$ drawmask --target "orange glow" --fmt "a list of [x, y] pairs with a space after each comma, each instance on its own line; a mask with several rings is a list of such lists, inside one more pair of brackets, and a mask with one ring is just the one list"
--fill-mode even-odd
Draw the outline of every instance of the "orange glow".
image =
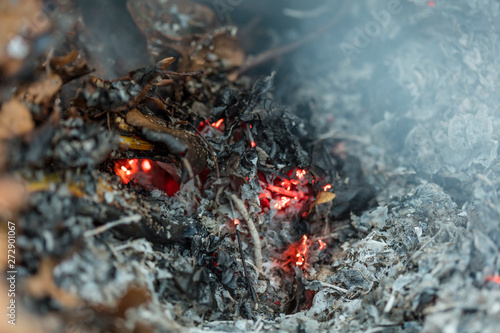
[[324, 242], [320, 239], [318, 239], [319, 246], [319, 250], [322, 250], [326, 248], [326, 243]]
[[240, 221], [237, 219], [233, 219], [233, 222], [235, 226], [240, 224]]
[[142, 164], [141, 165], [142, 169], [147, 172], [148, 171], [150, 171], [152, 167], [150, 162], [148, 161], [150, 160], [143, 160]]
[[307, 257], [308, 247], [307, 243], [308, 237], [305, 235], [303, 235], [302, 241], [300, 245], [298, 246], [296, 255], [297, 259], [296, 264], [298, 266], [303, 266], [305, 263]]
[[498, 284], [500, 284], [500, 276], [496, 275], [498, 276], [487, 275], [485, 279], [487, 280], [485, 281], [489, 281], [494, 282]]
[[306, 235], [303, 235], [301, 239], [298, 241], [289, 245], [289, 247], [285, 250], [283, 254], [283, 258], [285, 261], [282, 266], [286, 269], [290, 268], [289, 264], [292, 266], [298, 266], [305, 270], [308, 264], [309, 247], [311, 244], [311, 242]]
[[281, 210], [288, 207], [293, 206], [299, 209], [305, 202], [300, 203], [300, 201], [308, 199], [310, 178], [303, 177], [308, 173], [304, 170], [300, 169], [292, 169], [287, 174], [292, 179], [285, 179], [277, 176], [272, 183], [267, 183], [268, 180], [264, 181], [265, 177], [258, 177], [260, 178], [259, 182], [264, 192], [268, 192], [267, 193], [264, 199], [262, 195], [260, 197], [261, 201], [261, 205], [264, 204], [264, 206], [269, 207], [269, 202], [263, 204], [263, 199], [271, 200], [273, 198], [275, 202], [270, 206], [278, 210]]
[[296, 175], [298, 179], [302, 179], [306, 174], [307, 172], [305, 170], [299, 169], [297, 170], [296, 171]]
[[333, 187], [329, 184], [328, 184], [323, 187], [323, 191], [325, 191], [325, 192], [332, 188]]
[[139, 171], [138, 160], [139, 159], [129, 159], [131, 160], [127, 160], [115, 161], [115, 166], [114, 170], [116, 174], [120, 177], [123, 183], [128, 184], [132, 179], [134, 174], [138, 172]]
[[251, 141], [251, 146], [253, 149], [256, 145], [257, 144], [253, 141]]
[[281, 182], [281, 186], [285, 188], [289, 191], [291, 188], [291, 182], [288, 180], [286, 179]]
[[212, 127], [219, 128], [224, 121], [223, 117], [222, 119], [221, 119], [216, 122], [211, 124]]
[[114, 173], [119, 176], [123, 184], [128, 184], [134, 181], [134, 185], [139, 185], [146, 189], [150, 189], [154, 188], [162, 190], [169, 196], [173, 196], [180, 188], [178, 180], [166, 171], [158, 162], [148, 159], [123, 159], [114, 161]]
[[274, 206], [276, 209], [280, 210], [284, 208], [288, 207], [291, 201], [290, 197], [282, 196], [280, 200], [275, 203]]
[[304, 196], [300, 193], [296, 191], [291, 191], [277, 186], [271, 185], [267, 185], [267, 189], [278, 194], [279, 194], [291, 197], [302, 197]]

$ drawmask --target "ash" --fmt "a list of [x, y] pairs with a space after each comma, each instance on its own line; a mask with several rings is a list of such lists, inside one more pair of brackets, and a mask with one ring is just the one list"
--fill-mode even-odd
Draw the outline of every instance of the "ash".
[[[273, 7], [262, 1], [230, 8], [237, 25], [240, 18], [262, 12], [262, 28], [242, 20], [253, 33], [247, 41], [257, 50], [289, 43], [313, 32], [314, 37], [279, 59], [261, 64], [239, 62], [244, 52], [234, 46], [230, 27], [221, 28], [195, 14], [219, 13], [216, 8], [206, 7], [189, 14], [211, 33], [204, 33], [191, 54], [194, 60], [181, 62], [168, 76], [162, 63], [140, 69], [135, 58], [123, 74], [124, 58], [113, 69], [97, 60], [117, 52], [109, 45], [99, 54], [99, 34], [88, 32], [75, 44], [94, 42], [82, 48], [102, 78], [126, 75], [119, 81], [90, 81], [79, 70], [56, 73], [62, 77], [82, 78], [65, 85], [60, 96], [29, 105], [34, 130], [4, 139], [2, 173], [25, 183], [30, 196], [11, 218], [17, 218], [22, 229], [17, 245], [22, 257], [18, 266], [23, 314], [37, 322], [40, 331], [223, 332], [497, 332], [500, 325], [500, 204], [497, 192], [500, 187], [499, 137], [495, 130], [500, 124], [497, 62], [500, 6], [496, 1], [374, 1], [352, 3], [312, 1], [307, 9], [300, 1], [278, 1]], [[166, 50], [179, 50], [191, 43], [183, 32], [190, 21], [179, 2], [162, 16], [179, 23], [149, 26], [141, 18], [146, 10], [136, 1], [129, 1], [127, 13], [139, 28], [144, 48], [156, 62]], [[168, 195], [143, 171], [137, 176], [147, 179], [140, 185], [113, 172], [116, 161], [135, 161], [150, 160], [163, 176], [181, 184], [175, 195]], [[123, 149], [123, 137], [138, 139], [152, 149]], [[296, 181], [296, 186], [275, 190], [284, 180]], [[158, 111], [158, 95], [168, 107]], [[299, 180], [302, 170], [308, 170], [304, 180]], [[304, 254], [305, 265], [295, 259]], [[224, 49], [218, 53], [209, 43]]]

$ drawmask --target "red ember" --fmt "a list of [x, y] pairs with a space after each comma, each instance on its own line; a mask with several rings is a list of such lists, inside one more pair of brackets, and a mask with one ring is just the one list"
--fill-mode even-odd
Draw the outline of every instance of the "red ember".
[[500, 284], [500, 276], [496, 275], [498, 276], [487, 275], [485, 279], [487, 280], [485, 281], [489, 281], [494, 282]]
[[114, 172], [121, 178], [122, 183], [127, 184], [131, 182], [142, 186], [147, 189], [157, 188], [166, 192], [168, 196], [173, 196], [180, 188], [179, 184], [173, 176], [166, 171], [167, 169], [161, 166], [161, 162], [157, 162], [147, 159], [131, 159], [127, 160], [115, 160]]
[[309, 189], [308, 187], [309, 183], [309, 178], [304, 177], [307, 173], [305, 170], [298, 169], [289, 171], [288, 175], [292, 179], [282, 179], [278, 177], [274, 180], [273, 184], [268, 184], [265, 180], [265, 176], [259, 177], [261, 185], [264, 191], [260, 194], [261, 203], [261, 207], [269, 207], [269, 200], [274, 199], [273, 207], [278, 210], [282, 210], [292, 205], [294, 206], [298, 203], [302, 201], [301, 206], [304, 201], [308, 199]]
[[147, 160], [143, 160], [143, 162], [141, 164], [142, 169], [147, 172], [148, 171], [150, 171], [152, 167], [150, 162]]
[[212, 127], [219, 128], [224, 121], [224, 119], [221, 119], [216, 122], [211, 124]]
[[299, 266], [303, 266], [305, 263], [307, 257], [308, 247], [307, 241], [308, 239], [306, 235], [303, 235], [302, 241], [298, 248], [297, 249], [296, 257], [297, 257], [296, 265]]

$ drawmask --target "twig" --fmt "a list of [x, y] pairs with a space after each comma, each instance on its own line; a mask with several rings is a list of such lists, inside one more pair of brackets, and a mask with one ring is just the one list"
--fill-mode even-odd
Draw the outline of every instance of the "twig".
[[84, 237], [91, 237], [97, 235], [106, 231], [119, 225], [129, 224], [134, 222], [138, 222], [142, 219], [140, 215], [131, 215], [133, 216], [128, 216], [118, 220], [111, 222], [105, 224], [92, 230], [89, 230], [84, 233]]
[[324, 287], [334, 289], [338, 291], [343, 293], [347, 293], [349, 291], [345, 289], [334, 285], [332, 284], [327, 283], [323, 282], [320, 281], [321, 285]]
[[240, 212], [247, 223], [251, 236], [251, 238], [254, 244], [254, 253], [256, 265], [259, 270], [262, 270], [262, 256], [260, 238], [257, 230], [254, 223], [249, 214], [243, 201], [236, 196], [235, 194], [231, 194], [231, 199], [234, 204], [239, 212]]
[[242, 263], [244, 270], [245, 277], [247, 281], [248, 287], [249, 289], [256, 307], [257, 307], [257, 297], [254, 289], [249, 277], [245, 259], [244, 254], [242, 249], [240, 233], [239, 227], [239, 223], [240, 222], [236, 223], [237, 220], [234, 217], [234, 208], [233, 203], [230, 199], [230, 203], [233, 216], [233, 220], [235, 223], [235, 227], [238, 241], [238, 245]]

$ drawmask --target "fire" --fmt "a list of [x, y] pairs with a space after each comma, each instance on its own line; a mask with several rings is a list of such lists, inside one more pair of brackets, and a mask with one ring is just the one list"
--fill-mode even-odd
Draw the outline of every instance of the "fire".
[[256, 143], [253, 141], [251, 141], [251, 146], [252, 148], [256, 147]]
[[323, 191], [325, 191], [325, 192], [332, 188], [333, 187], [329, 184], [328, 184], [323, 187]]
[[115, 172], [121, 179], [124, 184], [128, 184], [133, 178], [133, 175], [137, 173], [139, 170], [138, 159], [131, 159], [129, 160], [116, 161], [115, 164]]
[[299, 169], [296, 171], [296, 175], [298, 179], [302, 179], [306, 174], [307, 172], [304, 170]]
[[130, 159], [128, 160], [115, 160], [114, 172], [120, 177], [122, 183], [127, 184], [132, 182], [137, 185], [139, 185], [146, 189], [154, 189], [154, 188], [162, 190], [166, 192], [168, 196], [172, 196], [179, 190], [180, 185], [172, 175], [168, 173], [166, 169], [157, 162], [147, 159]]
[[274, 207], [279, 210], [283, 209], [289, 206], [291, 200], [289, 197], [283, 196], [282, 195], [281, 199], [274, 204]]
[[261, 178], [260, 183], [264, 191], [260, 194], [261, 206], [269, 207], [269, 200], [275, 199], [272, 207], [278, 210], [282, 210], [292, 205], [295, 205], [299, 202], [307, 199], [309, 190], [308, 188], [309, 180], [304, 176], [308, 173], [300, 168], [287, 173], [289, 177], [296, 176], [290, 179], [281, 179], [278, 177], [275, 179], [273, 184], [268, 184], [263, 176]]
[[302, 241], [300, 245], [298, 246], [296, 255], [297, 259], [296, 264], [298, 266], [304, 266], [307, 257], [308, 247], [307, 243], [308, 237], [305, 235], [303, 235]]
[[487, 275], [485, 279], [487, 280], [485, 281], [489, 281], [494, 282], [498, 284], [500, 284], [500, 276], [496, 275], [497, 276]]
[[235, 226], [239, 225], [240, 223], [241, 222], [237, 219], [234, 219], [233, 222]]
[[326, 247], [326, 243], [320, 239], [318, 239], [319, 246], [319, 250], [324, 250]]
[[141, 165], [142, 169], [147, 172], [151, 170], [152, 167], [150, 162], [147, 160], [143, 160], [142, 164]]
[[216, 122], [211, 124], [211, 126], [217, 128], [217, 129], [221, 126], [224, 121], [223, 117], [222, 119], [221, 119]]

